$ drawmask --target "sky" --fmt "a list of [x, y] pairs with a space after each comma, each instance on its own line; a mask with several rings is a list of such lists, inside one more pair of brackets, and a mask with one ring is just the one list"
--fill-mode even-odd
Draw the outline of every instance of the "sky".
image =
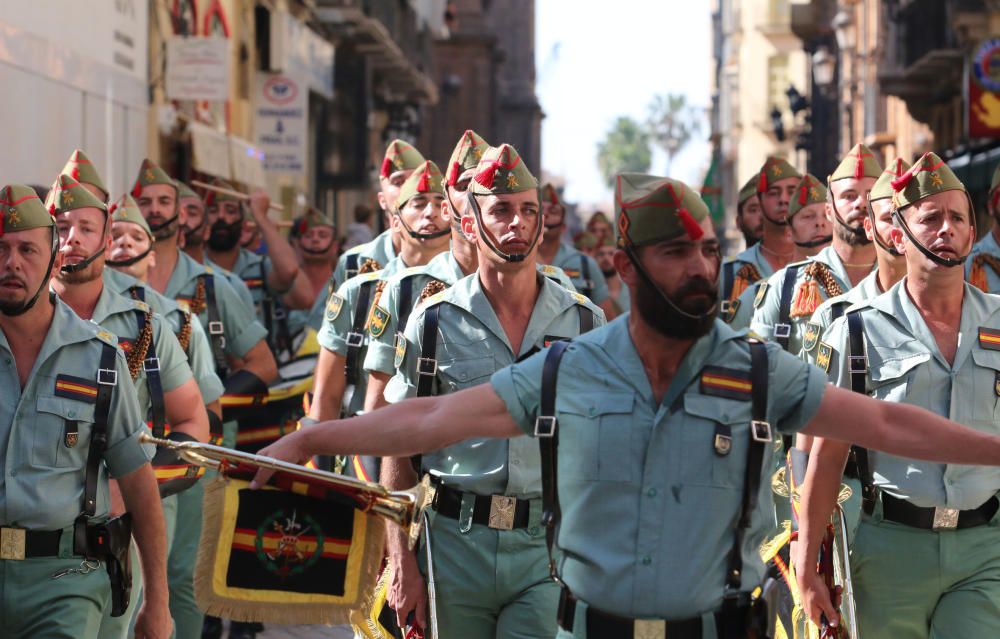
[[[684, 93], [689, 103], [706, 110], [710, 104], [711, 70], [711, 17], [708, 3], [688, 0], [616, 0], [612, 3], [584, 2], [580, 0], [536, 0], [536, 88], [545, 116], [542, 122], [542, 174], [566, 179], [565, 197], [587, 211], [599, 206], [608, 210], [613, 198], [597, 167], [597, 146], [618, 116], [627, 115], [644, 122], [651, 97], [658, 94]], [[699, 188], [710, 159], [707, 116], [703, 121], [701, 133], [675, 158], [670, 176]], [[654, 152], [651, 173], [663, 174], [666, 169], [666, 155]]]

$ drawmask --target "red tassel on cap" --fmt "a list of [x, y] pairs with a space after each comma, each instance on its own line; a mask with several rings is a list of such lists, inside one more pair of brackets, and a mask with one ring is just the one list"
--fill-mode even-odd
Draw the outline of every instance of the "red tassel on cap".
[[385, 157], [382, 163], [380, 173], [381, 177], [385, 178], [389, 178], [391, 174], [392, 162], [389, 157]]
[[80, 174], [79, 167], [75, 164], [71, 170], [70, 174], [75, 180], [79, 180], [80, 178]]
[[694, 241], [699, 240], [704, 235], [704, 231], [685, 208], [681, 208], [677, 210], [677, 214], [690, 239]]
[[461, 167], [460, 163], [456, 161], [452, 163], [449, 171], [448, 184], [450, 186], [456, 186], [460, 172]]
[[859, 156], [856, 160], [854, 175], [854, 179], [860, 179], [864, 177], [864, 166], [863, 155], [859, 148]]
[[913, 178], [914, 174], [914, 169], [918, 165], [915, 165], [906, 172], [891, 181], [891, 185], [894, 191], [898, 192], [903, 190], [910, 182]]
[[764, 193], [768, 190], [767, 177], [766, 166], [760, 170], [757, 186], [757, 193]]
[[500, 162], [495, 160], [490, 162], [489, 162], [487, 166], [476, 174], [474, 178], [476, 182], [488, 189], [493, 189], [494, 185], [495, 176], [500, 167]]
[[801, 187], [798, 200], [800, 206], [806, 206], [808, 199], [808, 192], [809, 186], [808, 181]]
[[135, 198], [140, 198], [142, 190], [142, 186], [138, 180], [137, 180], [132, 190], [131, 195]]
[[205, 206], [208, 207], [213, 205], [215, 201], [215, 191], [209, 191], [205, 197]]
[[417, 192], [422, 193], [429, 191], [429, 168], [426, 164], [422, 170], [422, 172], [418, 182], [417, 188]]

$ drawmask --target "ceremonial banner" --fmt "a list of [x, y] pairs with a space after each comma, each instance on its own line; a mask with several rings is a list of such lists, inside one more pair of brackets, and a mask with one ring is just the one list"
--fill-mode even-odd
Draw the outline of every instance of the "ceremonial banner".
[[278, 483], [282, 489], [267, 487], [251, 491], [248, 480], [220, 478], [206, 486], [203, 528], [195, 576], [195, 592], [200, 607], [211, 615], [239, 621], [286, 624], [323, 624], [350, 623], [350, 611], [367, 606], [383, 557], [383, 522], [356, 509], [353, 500], [317, 484], [286, 477]]
[[968, 135], [973, 138], [982, 137], [995, 138], [1000, 137], [1000, 38], [992, 38], [983, 42], [974, 50], [969, 65], [967, 102], [968, 108]]

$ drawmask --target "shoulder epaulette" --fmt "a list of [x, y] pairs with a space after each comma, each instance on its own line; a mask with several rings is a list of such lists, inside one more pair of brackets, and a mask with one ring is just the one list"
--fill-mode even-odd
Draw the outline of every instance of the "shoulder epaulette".
[[145, 312], [149, 312], [150, 308], [148, 304], [142, 301], [138, 300], [132, 300], [135, 309]]
[[546, 275], [553, 275], [558, 274], [556, 267], [546, 264], [542, 264], [541, 269], [542, 273]]
[[96, 338], [112, 346], [118, 347], [118, 338], [104, 328], [100, 328], [96, 331], [95, 336]]
[[430, 306], [438, 303], [444, 300], [447, 290], [447, 289], [434, 294], [427, 298], [423, 302], [424, 306]]

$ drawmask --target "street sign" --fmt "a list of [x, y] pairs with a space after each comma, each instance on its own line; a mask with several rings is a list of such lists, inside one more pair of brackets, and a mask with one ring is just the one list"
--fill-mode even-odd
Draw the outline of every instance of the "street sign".
[[258, 73], [255, 96], [256, 114], [256, 133], [257, 145], [264, 154], [264, 170], [271, 172], [289, 174], [300, 174], [305, 172], [307, 145], [308, 88], [299, 80], [283, 74]]

